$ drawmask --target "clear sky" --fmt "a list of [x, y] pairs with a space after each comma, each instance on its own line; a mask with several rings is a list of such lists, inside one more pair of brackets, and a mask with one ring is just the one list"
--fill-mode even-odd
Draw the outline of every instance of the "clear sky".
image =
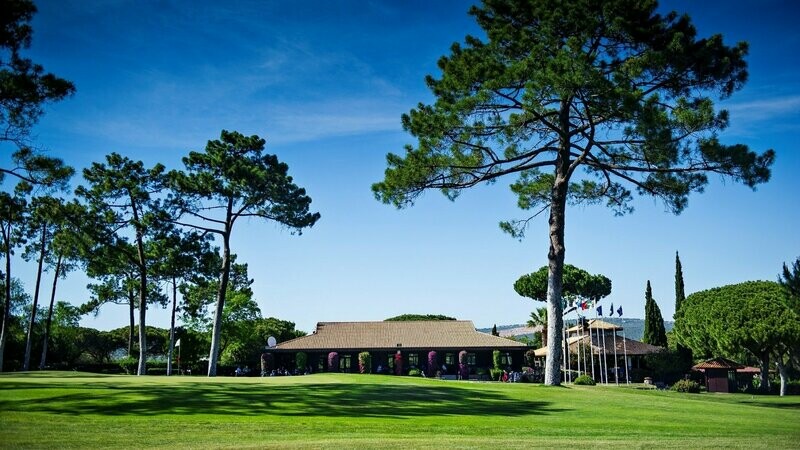
[[[444, 314], [474, 321], [477, 327], [524, 322], [537, 303], [517, 296], [511, 285], [521, 275], [546, 264], [547, 245], [546, 216], [534, 222], [525, 241], [518, 242], [499, 231], [498, 221], [523, 216], [507, 186], [513, 179], [467, 191], [455, 203], [432, 191], [409, 209], [399, 211], [374, 200], [369, 185], [382, 179], [386, 152], [398, 152], [413, 139], [401, 130], [400, 115], [419, 103], [433, 99], [424, 84], [425, 74], [437, 74], [436, 60], [468, 33], [480, 33], [467, 11], [469, 3], [450, 1], [232, 1], [39, 0], [30, 58], [77, 85], [76, 96], [47, 108], [47, 113], [35, 130], [38, 144], [80, 170], [111, 152], [179, 169], [181, 157], [228, 129], [267, 138], [267, 150], [288, 163], [297, 183], [306, 188], [323, 219], [299, 237], [270, 224], [256, 221], [238, 223], [232, 242], [233, 251], [249, 265], [256, 298], [264, 315], [294, 321], [301, 330], [312, 331], [317, 321], [379, 320], [402, 313]], [[689, 12], [703, 36], [721, 32], [729, 44], [743, 39], [750, 42], [750, 79], [744, 89], [722, 104], [731, 111], [731, 127], [722, 135], [723, 143], [744, 143], [760, 151], [773, 147], [778, 152], [771, 181], [754, 191], [713, 177], [705, 193], [692, 195], [688, 209], [678, 217], [668, 214], [662, 204], [646, 198], [635, 201], [636, 213], [621, 218], [602, 207], [574, 207], [567, 210], [566, 262], [612, 278], [613, 293], [604, 303], [623, 304], [627, 317], [643, 317], [645, 284], [648, 279], [666, 320], [674, 313], [674, 255], [680, 250], [687, 293], [722, 285], [756, 279], [775, 280], [783, 262], [799, 257], [800, 155], [796, 147], [800, 121], [800, 9], [794, 1], [683, 1], [662, 2], [662, 9]], [[106, 330], [126, 325], [126, 307], [108, 306], [81, 323]], [[86, 277], [74, 273], [62, 286], [59, 298], [77, 304], [87, 300]], [[34, 264], [18, 261], [16, 273], [32, 291]], [[167, 312], [150, 309], [149, 324], [167, 326]], [[11, 150], [0, 146], [0, 160], [6, 161]]]

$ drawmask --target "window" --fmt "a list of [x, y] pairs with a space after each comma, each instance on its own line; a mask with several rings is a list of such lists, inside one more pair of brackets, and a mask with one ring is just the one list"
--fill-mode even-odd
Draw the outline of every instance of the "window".
[[512, 364], [512, 358], [510, 353], [502, 353], [500, 357], [500, 362], [501, 366], [511, 366]]
[[454, 353], [447, 353], [445, 356], [445, 364], [450, 365], [454, 365], [456, 362]]
[[326, 363], [326, 359], [327, 359], [326, 355], [319, 355], [318, 358], [317, 368], [319, 372], [323, 372], [325, 369]]
[[408, 356], [408, 361], [409, 367], [417, 367], [419, 363], [419, 357], [418, 353], [410, 353]]
[[387, 368], [392, 369], [394, 368], [394, 361], [395, 355], [393, 354], [389, 354], [387, 357]]
[[351, 367], [351, 355], [340, 355], [339, 366], [340, 371], [343, 372], [349, 372]]
[[474, 353], [467, 353], [467, 365], [471, 366], [475, 366], [476, 364], [476, 354]]

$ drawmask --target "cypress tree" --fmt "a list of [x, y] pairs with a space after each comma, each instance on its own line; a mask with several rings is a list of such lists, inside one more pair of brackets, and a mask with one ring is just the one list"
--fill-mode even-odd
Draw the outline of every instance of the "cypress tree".
[[656, 302], [652, 297], [652, 291], [649, 279], [647, 282], [645, 297], [645, 324], [644, 329], [643, 342], [656, 346], [667, 347], [666, 333], [661, 312]]
[[[673, 317], [677, 320], [682, 303], [685, 299], [684, 280], [683, 281], [682, 267], [678, 252], [676, 250], [676, 261], [675, 284], [675, 312]], [[687, 369], [691, 367], [693, 362], [693, 355], [691, 349], [678, 343], [676, 349], [682, 365], [686, 367]]]
[[499, 332], [498, 332], [496, 324], [494, 324], [492, 329], [491, 334], [494, 336], [499, 336]]
[[685, 299], [684, 283], [682, 271], [682, 267], [678, 252], [676, 250], [676, 261], [675, 284], [675, 291], [676, 295], [675, 306], [675, 313], [674, 317], [676, 317], [680, 308], [682, 303]]

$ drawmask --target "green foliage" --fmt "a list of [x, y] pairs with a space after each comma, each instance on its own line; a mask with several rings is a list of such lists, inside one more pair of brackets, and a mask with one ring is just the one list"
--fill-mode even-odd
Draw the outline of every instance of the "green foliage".
[[576, 385], [585, 385], [592, 386], [596, 385], [596, 382], [591, 376], [584, 374], [579, 376], [572, 382]]
[[684, 283], [681, 262], [677, 251], [676, 253], [676, 258], [675, 281], [675, 294], [676, 298], [675, 303], [675, 307], [676, 315], [680, 308], [682, 303], [685, 299], [685, 294]]
[[691, 360], [687, 360], [680, 351], [666, 349], [659, 352], [646, 355], [644, 359], [646, 367], [650, 369], [657, 380], [669, 383], [682, 378], [686, 374], [690, 372], [693, 364]]
[[496, 324], [494, 324], [492, 328], [491, 333], [494, 336], [499, 336], [499, 332], [498, 332]]
[[118, 360], [117, 362], [127, 375], [135, 374], [138, 364], [138, 358], [130, 356], [126, 356]]
[[643, 342], [653, 345], [666, 348], [668, 344], [663, 318], [661, 314], [660, 309], [652, 296], [652, 291], [649, 279], [646, 288], [645, 297], [646, 301], [645, 306], [645, 322], [644, 327]]
[[363, 374], [367, 374], [372, 373], [372, 358], [370, 352], [360, 352], [358, 355], [359, 372]]
[[420, 377], [422, 374], [421, 370], [416, 368], [409, 369], [408, 376], [413, 377]]
[[501, 367], [501, 352], [498, 350], [494, 350], [492, 354], [493, 368], [498, 369], [502, 368]]
[[700, 393], [702, 387], [698, 383], [692, 380], [683, 379], [676, 382], [672, 385], [670, 389], [675, 392], [692, 393]]
[[0, 168], [0, 184], [7, 173], [30, 183], [51, 186], [60, 184], [62, 188], [74, 171], [58, 159], [36, 154], [26, 145], [30, 139], [30, 130], [38, 121], [44, 112], [43, 106], [47, 103], [59, 101], [73, 94], [75, 90], [73, 83], [46, 72], [42, 66], [23, 56], [22, 51], [30, 47], [33, 30], [30, 23], [37, 9], [31, 0], [17, 0], [3, 3], [0, 25], [0, 86], [2, 86], [2, 101], [0, 105], [0, 128], [3, 132], [0, 136], [0, 141], [11, 142], [19, 148], [12, 156], [12, 163], [10, 168]]
[[524, 356], [525, 358], [526, 365], [529, 367], [534, 367], [535, 365], [535, 361], [536, 357], [535, 354], [535, 350], [531, 349], [531, 350], [526, 351]]
[[301, 373], [302, 373], [307, 369], [308, 363], [308, 358], [306, 353], [304, 352], [298, 352], [295, 357], [296, 366], [297, 370]]
[[496, 367], [494, 368], [489, 369], [489, 375], [491, 380], [494, 381], [501, 381], [502, 374], [504, 370]]
[[730, 285], [694, 293], [687, 297], [676, 320], [674, 331], [679, 342], [692, 349], [696, 355], [706, 355], [721, 356], [734, 359], [737, 352], [746, 351], [761, 362], [762, 370], [769, 367], [770, 356], [783, 354], [789, 349], [797, 347], [800, 334], [800, 318], [792, 309], [787, 307], [786, 292], [778, 283], [763, 281], [752, 281], [734, 285]]
[[403, 314], [397, 316], [385, 319], [384, 321], [453, 321], [458, 319], [443, 315], [435, 315], [429, 314], [425, 315], [421, 314]]
[[800, 316], [800, 258], [797, 258], [791, 266], [791, 268], [786, 265], [786, 263], [783, 264], [782, 272], [779, 276], [778, 280], [779, 284], [783, 287], [787, 294], [787, 299], [791, 308]]
[[[263, 153], [265, 140], [255, 135], [247, 137], [237, 132], [222, 130], [219, 140], [208, 141], [204, 153], [191, 151], [183, 160], [186, 172], [170, 171], [169, 178], [173, 192], [170, 198], [170, 205], [175, 218], [174, 223], [196, 229], [203, 233], [213, 233], [222, 238], [223, 244], [220, 277], [221, 286], [216, 299], [216, 310], [224, 310], [227, 292], [226, 286], [231, 268], [230, 238], [236, 221], [241, 218], [254, 218], [272, 221], [291, 230], [291, 233], [302, 234], [303, 229], [314, 225], [320, 219], [320, 213], [310, 213], [311, 198], [306, 195], [305, 189], [298, 187], [288, 173], [288, 165], [280, 162], [276, 156]], [[208, 376], [216, 375], [217, 360], [221, 352], [222, 328], [222, 316], [214, 315]]]
[[[572, 304], [575, 300], [582, 299], [596, 301], [608, 296], [611, 291], [611, 281], [601, 274], [593, 275], [584, 270], [569, 264], [565, 264], [563, 269], [562, 288], [562, 297]], [[548, 266], [544, 266], [535, 272], [521, 276], [514, 284], [514, 289], [519, 295], [539, 301], [547, 301], [548, 271]]]

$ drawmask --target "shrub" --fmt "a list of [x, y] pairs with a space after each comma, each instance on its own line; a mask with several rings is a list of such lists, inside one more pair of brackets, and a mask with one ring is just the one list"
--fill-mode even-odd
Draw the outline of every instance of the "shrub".
[[688, 393], [699, 393], [701, 389], [700, 384], [692, 380], [683, 379], [676, 382], [671, 388], [672, 391]]
[[494, 350], [492, 354], [493, 362], [493, 368], [496, 369], [500, 369], [501, 367], [501, 354], [499, 350]]
[[328, 371], [331, 372], [338, 372], [339, 370], [339, 356], [337, 352], [330, 352], [328, 356]]
[[364, 374], [372, 373], [372, 363], [371, 354], [368, 352], [362, 352], [358, 354], [359, 373]]
[[421, 372], [420, 370], [415, 368], [416, 369], [410, 369], [408, 373], [408, 376], [413, 376], [417, 377], [421, 376]]
[[459, 374], [462, 379], [469, 379], [469, 368], [467, 364], [467, 352], [462, 350], [458, 355], [459, 367]]
[[492, 381], [501, 381], [500, 378], [502, 375], [502, 369], [497, 368], [493, 368], [489, 370], [490, 377]]
[[438, 369], [437, 355], [436, 351], [430, 351], [428, 354], [428, 364], [427, 369], [428, 369], [427, 373], [429, 377], [433, 377]]
[[307, 368], [307, 364], [308, 360], [307, 354], [304, 352], [298, 352], [296, 355], [295, 359], [296, 365], [297, 370], [301, 373], [305, 372]]
[[526, 352], [524, 356], [525, 360], [529, 367], [531, 367], [535, 366], [535, 350], [531, 349]]
[[575, 379], [573, 383], [576, 385], [587, 385], [592, 386], [596, 385], [596, 384], [595, 380], [591, 377], [588, 375], [584, 374], [579, 376]]
[[125, 373], [130, 375], [136, 373], [138, 366], [138, 358], [130, 356], [125, 357], [120, 359], [117, 362], [122, 369], [123, 369]]
[[398, 375], [402, 375], [403, 373], [403, 359], [402, 355], [400, 351], [398, 351], [395, 355], [394, 360], [395, 370], [395, 374]]

